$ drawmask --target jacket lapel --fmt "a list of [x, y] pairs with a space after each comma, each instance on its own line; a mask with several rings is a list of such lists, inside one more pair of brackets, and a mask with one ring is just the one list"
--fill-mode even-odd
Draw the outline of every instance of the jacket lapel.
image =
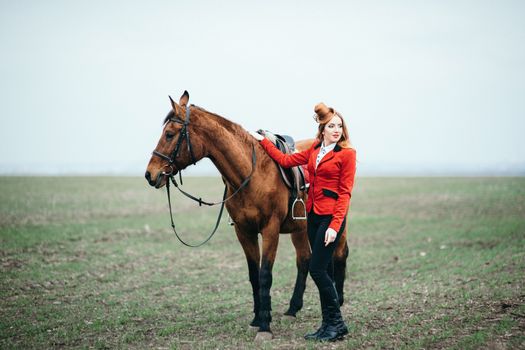
[[311, 164], [309, 165], [315, 170], [316, 168], [315, 163], [316, 165], [316, 160], [321, 148], [316, 146], [311, 154], [310, 159]]
[[[335, 152], [337, 152], [341, 151], [341, 147], [337, 144], [336, 144], [333, 150], [328, 153], [322, 158], [320, 162], [317, 166], [317, 168], [323, 163], [331, 159], [335, 156]], [[311, 165], [313, 169], [316, 169], [315, 164], [318, 155], [321, 149], [321, 142], [320, 142], [314, 146], [314, 150], [311, 156], [310, 160], [312, 160], [312, 164]]]
[[[321, 160], [317, 166], [318, 169], [324, 162], [328, 161], [334, 157], [334, 150], [328, 152]], [[318, 151], [317, 153], [319, 153]]]

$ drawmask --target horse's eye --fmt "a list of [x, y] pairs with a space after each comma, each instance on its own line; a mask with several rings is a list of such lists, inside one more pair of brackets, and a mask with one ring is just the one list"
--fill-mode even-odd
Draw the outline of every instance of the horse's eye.
[[166, 139], [167, 141], [171, 141], [173, 139], [174, 135], [173, 133], [167, 132], [166, 133]]

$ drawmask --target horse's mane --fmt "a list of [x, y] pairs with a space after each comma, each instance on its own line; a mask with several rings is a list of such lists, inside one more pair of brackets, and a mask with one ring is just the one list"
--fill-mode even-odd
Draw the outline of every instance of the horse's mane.
[[236, 135], [236, 137], [239, 137], [253, 141], [253, 139], [246, 130], [240, 125], [232, 121], [213, 112], [211, 112], [199, 106], [193, 105], [191, 106], [194, 107], [201, 111], [202, 111], [214, 117], [217, 122], [227, 130], [228, 130]]
[[[242, 126], [227, 119], [213, 112], [211, 112], [197, 105], [191, 104], [191, 107], [215, 117], [214, 120], [216, 121], [227, 130], [231, 131], [237, 135], [242, 137], [247, 138], [249, 134], [247, 132]], [[176, 118], [176, 117], [174, 112], [172, 108], [168, 113], [163, 122], [163, 126], [172, 119]]]

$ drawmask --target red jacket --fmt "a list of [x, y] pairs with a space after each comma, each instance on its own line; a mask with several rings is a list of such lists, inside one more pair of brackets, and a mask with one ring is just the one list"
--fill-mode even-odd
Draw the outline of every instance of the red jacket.
[[343, 148], [338, 145], [324, 156], [316, 168], [315, 165], [318, 153], [320, 152], [321, 141], [315, 141], [310, 148], [299, 153], [291, 154], [284, 154], [280, 151], [267, 139], [263, 139], [260, 143], [270, 157], [282, 166], [286, 168], [306, 164], [308, 169], [310, 180], [310, 184], [306, 206], [307, 212], [313, 210], [316, 214], [323, 215], [333, 215], [331, 222], [329, 227], [339, 232], [342, 223], [347, 213], [350, 204], [351, 192], [353, 187], [356, 168], [356, 153], [354, 149], [348, 148]]

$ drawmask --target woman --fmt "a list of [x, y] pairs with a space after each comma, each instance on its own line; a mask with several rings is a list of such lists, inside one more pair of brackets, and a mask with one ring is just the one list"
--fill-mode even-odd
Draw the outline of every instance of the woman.
[[305, 339], [314, 339], [322, 341], [334, 341], [340, 339], [349, 332], [341, 316], [337, 293], [333, 281], [333, 273], [332, 256], [346, 225], [346, 215], [349, 207], [356, 167], [356, 151], [351, 147], [346, 126], [341, 115], [321, 102], [314, 109], [316, 114], [314, 117], [319, 124], [317, 138], [310, 148], [302, 152], [294, 154], [283, 154], [268, 140], [256, 133], [251, 133], [260, 143], [270, 157], [284, 167], [291, 167], [307, 164], [307, 169], [310, 175], [310, 183], [306, 208], [308, 213], [307, 222], [307, 230], [312, 253], [309, 268], [310, 274], [319, 290], [322, 313], [322, 325], [317, 331], [305, 335]]

